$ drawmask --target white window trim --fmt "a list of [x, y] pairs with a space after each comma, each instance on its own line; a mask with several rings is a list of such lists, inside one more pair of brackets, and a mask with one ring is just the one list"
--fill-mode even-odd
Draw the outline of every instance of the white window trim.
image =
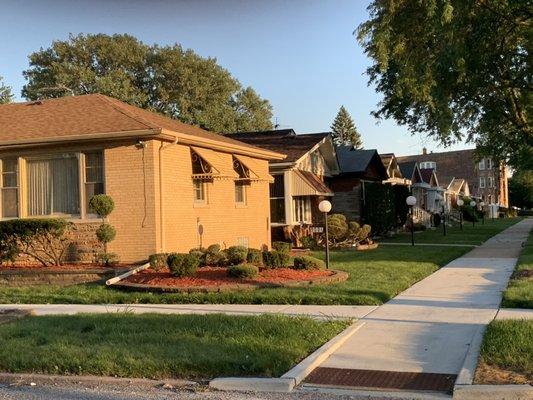
[[485, 164], [485, 158], [484, 158], [480, 160], [478, 164], [478, 169], [481, 170], [485, 170], [486, 165]]
[[[193, 179], [193, 201], [195, 205], [207, 205], [208, 203], [208, 192], [207, 183], [204, 181], [200, 179]], [[197, 192], [195, 184], [197, 182], [199, 182], [201, 187], [201, 191], [203, 195], [203, 199], [199, 199], [195, 196]]]
[[[247, 185], [245, 184], [240, 184], [238, 185], [236, 180], [235, 184], [234, 193], [235, 202], [236, 206], [241, 206], [239, 207], [246, 206], [247, 204], [248, 196], [247, 189]], [[243, 194], [243, 201], [237, 201], [236, 190], [237, 190], [237, 186], [239, 186], [242, 188]]]
[[482, 189], [486, 188], [486, 181], [485, 177], [480, 177], [479, 186]]

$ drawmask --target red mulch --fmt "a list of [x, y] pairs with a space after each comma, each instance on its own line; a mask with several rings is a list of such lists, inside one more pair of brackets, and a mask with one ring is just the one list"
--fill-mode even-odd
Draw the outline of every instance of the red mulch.
[[242, 279], [227, 277], [227, 268], [217, 267], [204, 267], [198, 269], [197, 273], [191, 277], [176, 278], [168, 271], [155, 271], [148, 269], [125, 279], [126, 282], [131, 283], [147, 284], [157, 286], [191, 287], [200, 286], [220, 286], [237, 283], [267, 283], [278, 284], [291, 281], [304, 281], [313, 278], [329, 276], [335, 273], [331, 271], [317, 271], [295, 270], [286, 268], [272, 269], [261, 269], [259, 276], [252, 279]]

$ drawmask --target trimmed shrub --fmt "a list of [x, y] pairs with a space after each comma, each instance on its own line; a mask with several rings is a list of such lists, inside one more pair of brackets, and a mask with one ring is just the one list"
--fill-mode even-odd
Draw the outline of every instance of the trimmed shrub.
[[348, 226], [345, 215], [339, 214], [332, 214], [328, 216], [327, 220], [329, 239], [335, 244], [338, 242], [343, 241], [347, 237], [348, 231]]
[[206, 253], [205, 258], [205, 265], [208, 266], [216, 266], [223, 267], [228, 265], [228, 257], [225, 251], [221, 251], [219, 252], [214, 254]]
[[439, 227], [441, 223], [442, 218], [441, 217], [439, 213], [433, 213], [432, 216], [432, 223], [434, 227]]
[[167, 253], [157, 253], [149, 256], [148, 260], [152, 269], [157, 270], [155, 271], [160, 270], [167, 266], [167, 259], [169, 254]]
[[174, 276], [179, 277], [192, 276], [196, 272], [198, 267], [200, 263], [198, 257], [194, 256], [196, 255], [181, 253], [171, 253], [167, 259], [167, 264], [170, 270]]
[[67, 235], [73, 224], [64, 219], [52, 218], [33, 218], [31, 219], [13, 219], [0, 222], [0, 253], [1, 261], [15, 261], [19, 254], [24, 254], [33, 258], [39, 262], [44, 266], [61, 265], [64, 255], [70, 244]]
[[287, 242], [280, 241], [276, 241], [272, 243], [272, 246], [273, 250], [287, 254], [290, 253], [291, 247], [291, 243]]
[[317, 241], [314, 237], [310, 236], [305, 236], [300, 239], [300, 242], [303, 248], [312, 249], [318, 248], [317, 247]]
[[226, 251], [228, 258], [228, 260], [231, 265], [235, 265], [240, 264], [246, 262], [247, 258], [248, 250], [246, 247], [242, 246], [230, 246]]
[[189, 251], [189, 254], [191, 254], [195, 256], [199, 259], [199, 265], [200, 267], [204, 267], [206, 264], [206, 250], [202, 248], [194, 248]]
[[248, 249], [247, 259], [246, 261], [251, 264], [258, 265], [262, 265], [263, 263], [263, 256], [261, 250], [252, 248]]
[[250, 264], [241, 264], [239, 265], [233, 265], [228, 268], [227, 274], [231, 277], [244, 279], [249, 278], [253, 278], [258, 275], [259, 271], [258, 267], [254, 265]]
[[294, 258], [294, 264], [293, 269], [300, 270], [321, 270], [325, 269], [325, 263], [321, 260], [314, 257], [308, 256], [300, 256]]
[[96, 231], [96, 235], [98, 240], [103, 243], [108, 243], [112, 241], [115, 237], [116, 236], [116, 232], [115, 228], [111, 225], [106, 223], [102, 223]]
[[365, 224], [370, 224], [376, 234], [381, 235], [385, 234], [397, 226], [399, 220], [403, 220], [405, 209], [404, 207], [398, 215], [395, 209], [395, 203], [405, 202], [405, 198], [395, 197], [393, 186], [376, 182], [365, 182], [364, 191], [365, 200], [362, 210], [362, 219]]
[[220, 252], [221, 250], [221, 246], [218, 244], [213, 244], [209, 246], [208, 246], [206, 250], [206, 253], [209, 254], [216, 254]]
[[113, 199], [109, 196], [104, 194], [97, 194], [90, 198], [89, 204], [89, 208], [97, 214], [101, 218], [105, 218], [114, 210], [115, 206]]
[[265, 266], [269, 268], [281, 268], [289, 266], [290, 262], [290, 257], [288, 253], [272, 250], [274, 251], [269, 251], [263, 252], [263, 261]]

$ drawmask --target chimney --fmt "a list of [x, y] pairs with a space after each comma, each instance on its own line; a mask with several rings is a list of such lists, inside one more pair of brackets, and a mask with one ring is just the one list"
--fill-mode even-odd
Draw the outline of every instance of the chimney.
[[422, 154], [425, 155], [427, 154], [427, 149], [425, 146], [422, 150]]

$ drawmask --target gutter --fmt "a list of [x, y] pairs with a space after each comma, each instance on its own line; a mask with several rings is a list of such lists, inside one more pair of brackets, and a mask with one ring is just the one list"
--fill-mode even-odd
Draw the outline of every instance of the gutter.
[[177, 145], [178, 141], [178, 137], [174, 137], [174, 141], [165, 145], [161, 142], [159, 149], [159, 184], [160, 206], [160, 253], [163, 253], [165, 250], [165, 234], [164, 223], [165, 219], [164, 212], [163, 189], [163, 171], [162, 156], [164, 150], [175, 145]]

